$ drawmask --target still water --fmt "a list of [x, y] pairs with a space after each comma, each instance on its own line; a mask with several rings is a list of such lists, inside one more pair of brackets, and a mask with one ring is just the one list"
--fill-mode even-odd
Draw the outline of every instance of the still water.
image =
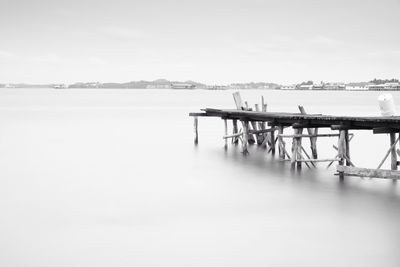
[[[303, 168], [302, 175], [291, 175], [288, 163], [280, 162], [260, 148], [251, 147], [249, 156], [243, 157], [238, 147], [231, 146], [225, 152], [222, 139], [223, 125], [221, 119], [199, 119], [199, 146], [193, 146], [193, 122], [187, 113], [207, 107], [233, 108], [232, 91], [117, 90], [1, 89], [0, 95], [0, 266], [58, 267], [69, 266], [318, 266], [400, 266], [400, 193], [399, 184], [377, 179], [346, 178], [342, 184], [334, 174], [334, 168], [326, 169], [326, 163], [321, 163], [316, 171]], [[377, 92], [298, 92], [247, 90], [241, 92], [243, 98], [253, 105], [264, 95], [270, 111], [297, 112], [297, 105], [304, 105], [309, 113], [356, 115], [378, 115]], [[376, 167], [388, 148], [388, 136], [357, 131], [351, 145], [353, 162], [360, 167]], [[337, 142], [333, 137], [318, 141], [321, 157], [332, 157], [336, 154], [331, 145]], [[393, 92], [394, 99], [400, 104], [400, 93]]]

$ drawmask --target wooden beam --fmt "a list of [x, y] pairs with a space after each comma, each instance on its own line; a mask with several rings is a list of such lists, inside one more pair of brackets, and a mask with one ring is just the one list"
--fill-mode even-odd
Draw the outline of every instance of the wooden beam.
[[274, 127], [272, 128], [260, 130], [250, 130], [249, 132], [252, 134], [259, 134], [272, 132], [277, 130], [277, 127]]
[[308, 128], [309, 126], [310, 125], [306, 122], [297, 122], [292, 124], [292, 128]]
[[340, 124], [338, 125], [331, 125], [331, 129], [334, 130], [347, 130], [351, 129], [351, 126], [349, 125], [344, 124]]
[[242, 136], [243, 134], [244, 133], [241, 132], [237, 133], [229, 135], [225, 135], [224, 134], [223, 139], [236, 138]]
[[397, 129], [382, 127], [378, 127], [380, 128], [373, 128], [373, 134], [383, 134], [396, 133], [400, 131]]
[[400, 179], [400, 171], [390, 170], [373, 169], [363, 168], [352, 167], [348, 166], [344, 166], [338, 165], [336, 170], [340, 173], [342, 173], [347, 176], [352, 176], [369, 177], [374, 178], [393, 179]]
[[308, 134], [297, 134], [293, 135], [279, 135], [280, 137], [287, 138], [291, 138], [298, 137], [296, 138], [305, 137], [303, 138], [310, 137], [337, 137], [340, 135], [338, 134], [310, 134], [312, 135]]
[[206, 115], [208, 114], [203, 112], [199, 113], [192, 112], [188, 114], [190, 115], [188, 116], [197, 117], [206, 117], [210, 115]]
[[305, 162], [312, 162], [310, 163], [317, 162], [327, 162], [338, 161], [340, 160], [336, 158], [332, 159], [313, 159], [309, 158], [311, 159], [296, 160], [298, 161]]

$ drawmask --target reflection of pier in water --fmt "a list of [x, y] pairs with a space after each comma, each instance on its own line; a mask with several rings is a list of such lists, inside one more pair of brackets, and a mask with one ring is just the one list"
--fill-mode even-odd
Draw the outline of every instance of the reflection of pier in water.
[[[224, 141], [227, 148], [229, 138], [235, 146], [241, 143], [244, 154], [248, 154], [248, 144], [256, 144], [266, 148], [267, 152], [274, 154], [277, 146], [280, 160], [290, 160], [292, 170], [301, 170], [303, 163], [309, 168], [316, 166], [315, 162], [329, 162], [328, 168], [334, 162], [338, 163], [336, 168], [341, 179], [346, 175], [394, 179], [400, 179], [400, 173], [398, 169], [397, 152], [400, 156], [400, 149], [395, 149], [400, 137], [395, 137], [400, 131], [400, 116], [384, 116], [376, 117], [354, 116], [338, 116], [318, 114], [306, 114], [305, 109], [299, 105], [300, 113], [272, 112], [267, 112], [267, 107], [262, 96], [261, 110], [257, 103], [254, 110], [249, 107], [247, 102], [243, 102], [238, 92], [233, 94], [237, 109], [219, 109], [207, 108], [197, 113], [188, 114], [194, 118], [195, 143], [198, 144], [198, 117], [219, 117], [224, 120], [225, 130]], [[372, 130], [374, 134], [390, 134], [390, 147], [376, 169], [360, 168], [354, 166], [350, 156], [350, 142], [353, 136], [349, 131], [357, 130]], [[338, 137], [338, 144], [332, 147], [338, 152], [334, 158], [323, 159], [318, 158], [317, 145], [317, 138]], [[302, 138], [310, 138], [310, 154], [302, 145]], [[391, 170], [382, 170], [381, 167], [390, 155], [391, 161]], [[318, 128], [329, 128], [334, 132], [327, 134], [318, 134]], [[291, 153], [287, 152], [285, 139], [292, 139]], [[232, 121], [232, 133], [228, 133], [228, 120]], [[284, 129], [293, 128], [293, 134], [285, 134]], [[305, 128], [307, 133], [302, 133]]]

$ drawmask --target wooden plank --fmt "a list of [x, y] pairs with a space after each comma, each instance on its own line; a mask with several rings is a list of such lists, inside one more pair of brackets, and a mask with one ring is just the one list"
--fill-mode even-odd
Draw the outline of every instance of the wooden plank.
[[373, 178], [394, 179], [400, 179], [400, 171], [391, 170], [371, 169], [365, 168], [361, 168], [346, 166], [342, 166], [338, 165], [337, 168], [338, 172], [348, 176], [352, 176], [369, 177]]
[[379, 127], [386, 127], [400, 129], [400, 116], [379, 116], [374, 117], [368, 116], [339, 116], [315, 114], [305, 114], [278, 112], [261, 112], [237, 110], [221, 109], [208, 109], [203, 110], [210, 116], [221, 116], [221, 114], [228, 115], [232, 118], [247, 118], [248, 120], [263, 121], [269, 121], [276, 120], [277, 123], [281, 124], [293, 122], [294, 123], [301, 121], [308, 121], [312, 123], [316, 123], [322, 127], [324, 125], [334, 125], [349, 124], [351, 129], [358, 129], [360, 128], [371, 129]]

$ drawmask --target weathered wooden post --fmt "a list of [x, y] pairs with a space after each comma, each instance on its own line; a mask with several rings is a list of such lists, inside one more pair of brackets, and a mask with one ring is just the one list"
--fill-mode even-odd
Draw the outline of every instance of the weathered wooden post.
[[[228, 134], [228, 124], [227, 119], [224, 119], [224, 130], [225, 136], [229, 135]], [[228, 139], [226, 138], [225, 139], [224, 138], [225, 142], [224, 148], [227, 149], [228, 145]]]
[[[310, 145], [312, 156], [313, 159], [317, 159], [318, 157], [316, 141], [317, 141], [317, 136], [311, 136], [310, 139]], [[317, 135], [318, 133], [318, 128], [307, 128], [307, 131], [309, 135]], [[303, 106], [299, 105], [298, 107], [302, 115], [303, 114], [307, 114]]]
[[275, 142], [276, 144], [275, 139], [275, 132], [273, 129], [270, 133], [271, 143], [271, 149], [272, 155], [275, 155], [275, 149], [276, 145]]
[[[239, 133], [238, 132], [238, 128], [237, 119], [233, 119], [235, 120], [232, 120], [233, 128], [233, 134]], [[239, 141], [239, 138], [238, 137], [234, 137], [232, 140], [233, 144], [237, 145]]]
[[350, 146], [349, 148], [350, 143], [349, 134], [348, 130], [344, 130], [345, 152], [346, 162], [346, 166], [351, 166], [352, 164], [350, 158]]
[[[262, 145], [264, 141], [265, 135], [266, 134], [262, 133], [256, 135], [257, 139], [257, 143], [258, 145]], [[259, 123], [258, 121], [258, 129], [260, 130], [264, 130], [265, 128], [265, 123], [260, 121]], [[258, 104], [255, 104], [255, 111], [259, 112], [260, 111], [259, 106]]]
[[[346, 154], [345, 145], [345, 130], [341, 130], [339, 131], [338, 146], [338, 159], [339, 157], [338, 165], [343, 166], [344, 164], [345, 152]], [[344, 173], [343, 171], [339, 171], [339, 177], [341, 180], [344, 179]]]
[[394, 133], [390, 133], [390, 137], [391, 153], [391, 170], [397, 170], [397, 158], [395, 142], [396, 142], [396, 133], [392, 132]]
[[249, 124], [247, 120], [243, 120], [245, 121], [242, 121], [243, 125], [243, 141], [242, 143], [243, 149], [242, 151], [244, 155], [247, 155], [249, 153], [248, 150], [249, 131]]
[[194, 140], [194, 144], [196, 144], [197, 146], [198, 142], [198, 118], [196, 115], [194, 118], [194, 133], [195, 135]]
[[[311, 136], [310, 139], [310, 145], [312, 156], [313, 159], [317, 159], [318, 157], [316, 142], [317, 140], [317, 136]], [[317, 135], [318, 133], [318, 128], [307, 128], [307, 131], [309, 135]], [[302, 115], [303, 114], [307, 114], [303, 106], [299, 105], [298, 107]]]
[[[297, 140], [297, 150], [298, 148], [297, 155], [297, 159], [300, 160], [302, 160], [302, 139], [301, 135], [303, 134], [303, 128], [299, 128], [297, 132], [298, 135], [300, 135]], [[300, 170], [301, 170], [302, 164], [302, 163], [303, 162], [299, 161], [297, 163], [297, 169]]]
[[295, 170], [297, 158], [298, 150], [298, 138], [297, 140], [296, 136], [298, 133], [298, 129], [296, 128], [294, 128], [294, 135], [295, 135], [292, 140], [292, 150], [291, 165], [291, 169], [294, 170]]
[[283, 160], [284, 158], [285, 160], [285, 153], [284, 148], [283, 137], [279, 136], [282, 135], [284, 132], [284, 127], [281, 125], [279, 125], [278, 128], [278, 144], [279, 158]]
[[[234, 92], [233, 95], [233, 99], [234, 97], [235, 104], [238, 110], [248, 110], [248, 104], [246, 101], [245, 104], [246, 106], [243, 105], [243, 102], [241, 96], [239, 92]], [[255, 142], [253, 135], [250, 135], [248, 131], [247, 134], [248, 142], [254, 144]], [[249, 127], [247, 124], [247, 128], [249, 129]], [[244, 126], [242, 127], [244, 128]], [[244, 129], [242, 130], [244, 131]]]

